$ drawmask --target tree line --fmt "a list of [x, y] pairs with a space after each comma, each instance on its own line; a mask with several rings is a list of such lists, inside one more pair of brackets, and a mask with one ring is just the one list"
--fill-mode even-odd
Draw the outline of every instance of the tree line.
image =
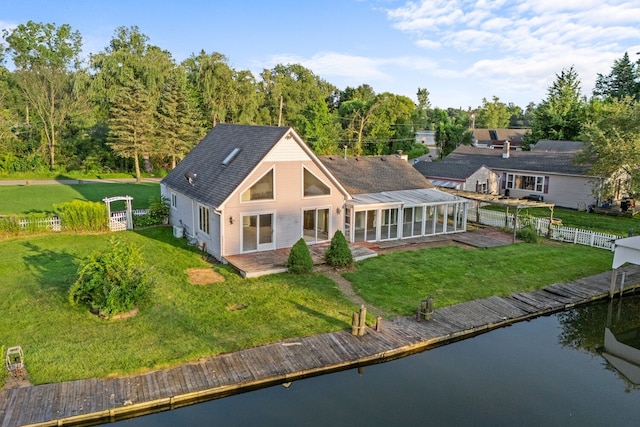
[[[573, 68], [561, 72], [541, 104], [531, 103], [524, 109], [511, 103], [505, 104], [495, 96], [473, 109], [431, 107], [427, 88], [417, 88], [417, 103], [407, 97], [386, 92], [377, 94], [367, 83], [341, 90], [299, 64], [279, 64], [254, 76], [250, 71], [233, 69], [223, 53], [202, 51], [177, 64], [169, 52], [149, 43], [149, 38], [135, 26], [117, 28], [108, 45], [101, 51], [91, 55], [86, 63], [81, 62], [82, 36], [69, 26], [30, 21], [4, 33], [0, 48], [0, 173], [55, 171], [81, 171], [86, 173], [131, 172], [140, 178], [142, 172], [169, 170], [218, 122], [230, 123], [292, 126], [317, 154], [337, 154], [346, 150], [353, 155], [377, 155], [394, 153], [401, 150], [413, 158], [426, 153], [426, 148], [414, 140], [416, 130], [434, 130], [437, 144], [445, 155], [459, 145], [472, 143], [472, 128], [530, 127], [528, 142], [543, 139], [579, 139], [598, 114], [606, 116], [612, 99], [619, 103], [631, 96], [634, 107], [638, 97], [638, 64], [630, 61], [627, 54], [615, 63], [610, 75], [600, 75], [591, 101], [581, 95], [579, 78]], [[11, 71], [4, 65], [8, 59], [14, 63]]]

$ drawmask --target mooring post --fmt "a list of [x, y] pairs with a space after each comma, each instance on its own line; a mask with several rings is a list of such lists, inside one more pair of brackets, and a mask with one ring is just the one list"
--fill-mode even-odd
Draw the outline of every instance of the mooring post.
[[382, 318], [381, 316], [377, 316], [376, 321], [375, 330], [376, 332], [380, 332], [382, 328]]
[[617, 277], [617, 269], [612, 269], [612, 274], [611, 278], [610, 289], [609, 294], [610, 298], [613, 298], [615, 289], [615, 285]]
[[420, 304], [417, 309], [417, 313], [416, 317], [419, 322], [421, 319], [430, 320], [434, 311], [433, 304], [433, 298], [434, 297], [430, 296], [425, 299], [421, 300]]
[[362, 336], [365, 334], [366, 320], [366, 307], [363, 305], [361, 305], [359, 316], [358, 332], [358, 336]]
[[352, 335], [356, 336], [358, 335], [359, 319], [359, 313], [357, 312], [353, 312], [352, 319]]

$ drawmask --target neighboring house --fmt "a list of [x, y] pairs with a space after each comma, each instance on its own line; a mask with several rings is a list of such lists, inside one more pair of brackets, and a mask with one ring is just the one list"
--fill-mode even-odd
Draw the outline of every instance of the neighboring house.
[[483, 148], [463, 146], [459, 147], [441, 161], [435, 163], [419, 162], [413, 166], [433, 183], [468, 191], [483, 192], [485, 179], [488, 193], [506, 195], [516, 198], [531, 196], [540, 197], [546, 202], [573, 209], [583, 209], [592, 204], [597, 204], [594, 192], [601, 183], [602, 179], [588, 174], [588, 166], [577, 164], [574, 160], [575, 156], [583, 147], [582, 142], [570, 141], [541, 141], [529, 151], [511, 151], [507, 143], [502, 151]]
[[506, 142], [509, 142], [510, 148], [512, 150], [520, 150], [524, 144], [524, 136], [529, 129], [518, 128], [516, 129], [506, 128], [508, 129], [473, 129], [473, 146], [485, 148], [503, 149]]
[[[349, 188], [339, 180], [332, 167], [338, 161], [357, 165], [374, 164], [369, 158], [327, 158], [320, 161], [291, 127], [278, 127], [218, 124], [161, 182], [161, 194], [170, 200], [170, 221], [173, 226], [186, 232], [187, 236], [220, 261], [231, 255], [291, 247], [301, 237], [310, 244], [329, 241], [337, 230], [344, 231], [348, 239], [373, 241], [419, 235], [416, 230], [404, 235], [397, 227], [410, 213], [412, 226], [420, 217], [420, 234], [466, 231], [466, 200], [436, 190], [406, 162], [392, 156], [374, 158], [381, 165], [354, 173], [363, 182]], [[388, 183], [398, 181], [405, 185], [399, 186], [362, 187], [367, 181]], [[403, 201], [401, 191], [409, 190], [408, 199]], [[373, 200], [362, 200], [361, 190]], [[450, 225], [442, 218], [452, 218], [454, 223]], [[435, 210], [432, 217], [426, 215], [428, 209]], [[386, 165], [394, 165], [397, 171], [390, 170]], [[435, 225], [424, 225], [430, 218]]]
[[440, 154], [440, 150], [436, 143], [435, 138], [436, 131], [432, 130], [417, 130], [415, 136], [416, 142], [425, 145], [429, 150], [428, 156], [434, 159], [439, 158]]

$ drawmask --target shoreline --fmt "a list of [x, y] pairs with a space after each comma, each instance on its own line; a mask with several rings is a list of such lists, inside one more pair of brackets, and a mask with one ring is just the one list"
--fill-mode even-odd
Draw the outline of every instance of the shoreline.
[[[283, 341], [211, 357], [175, 367], [132, 376], [98, 379], [89, 379], [10, 389], [0, 392], [0, 427], [29, 426], [89, 425], [120, 420], [176, 408], [304, 378], [397, 359], [455, 341], [467, 338], [515, 323], [564, 310], [579, 305], [608, 298], [612, 272], [608, 271], [566, 284], [555, 284], [537, 291], [513, 294], [508, 297], [491, 297], [442, 308], [435, 311], [431, 320], [416, 321], [414, 317], [401, 317], [383, 321], [380, 332], [367, 327], [365, 336], [356, 337], [346, 330]], [[624, 292], [640, 289], [640, 266], [628, 266], [620, 270], [625, 272], [627, 281]]]

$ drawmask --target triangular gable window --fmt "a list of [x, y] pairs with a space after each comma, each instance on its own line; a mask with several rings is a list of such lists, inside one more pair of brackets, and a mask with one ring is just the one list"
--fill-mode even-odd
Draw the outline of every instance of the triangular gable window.
[[274, 192], [273, 169], [268, 172], [248, 189], [242, 193], [241, 198], [242, 201], [269, 200], [273, 200], [274, 196], [273, 197]]
[[304, 197], [310, 197], [319, 196], [330, 195], [331, 192], [329, 187], [325, 184], [317, 177], [305, 168], [303, 168], [304, 174]]

